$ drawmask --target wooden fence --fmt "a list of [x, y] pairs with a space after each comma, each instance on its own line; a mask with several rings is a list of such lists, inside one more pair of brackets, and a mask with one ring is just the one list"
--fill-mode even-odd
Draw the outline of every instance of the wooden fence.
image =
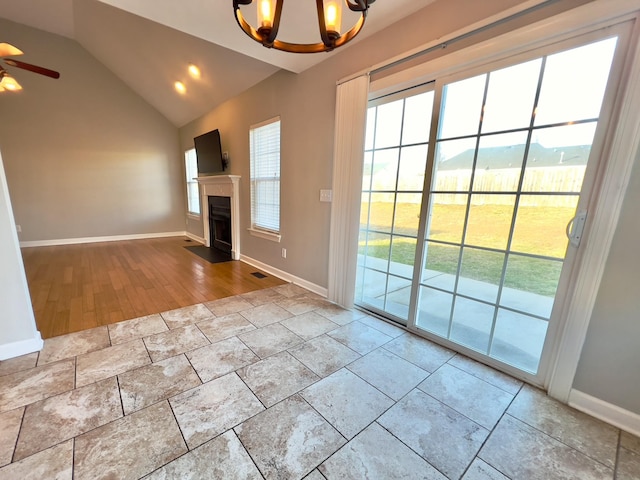
[[[524, 206], [559, 206], [574, 207], [578, 198], [574, 195], [552, 195], [557, 192], [568, 193], [579, 193], [583, 182], [586, 166], [562, 166], [531, 168], [527, 169], [523, 180], [522, 193], [520, 204]], [[482, 192], [516, 192], [520, 178], [521, 170], [517, 168], [493, 170], [477, 170], [474, 180], [472, 192], [474, 205], [483, 204], [504, 205], [514, 203], [514, 195], [504, 194], [491, 194]], [[468, 192], [471, 178], [471, 170], [444, 170], [437, 173], [435, 190], [443, 192]], [[467, 193], [444, 193], [437, 196], [436, 203], [443, 204], [464, 205], [467, 201]], [[401, 193], [407, 188], [400, 182], [398, 190], [398, 203], [421, 203], [421, 194]], [[394, 202], [394, 194], [388, 193], [375, 193], [376, 187], [374, 180], [372, 202]], [[536, 195], [527, 195], [527, 192], [536, 193]], [[415, 185], [416, 181], [410, 182]]]

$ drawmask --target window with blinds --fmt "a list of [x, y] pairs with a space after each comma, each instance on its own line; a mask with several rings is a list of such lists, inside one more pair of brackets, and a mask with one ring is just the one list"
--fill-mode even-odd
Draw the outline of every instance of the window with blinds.
[[199, 190], [197, 181], [193, 180], [198, 176], [197, 167], [197, 158], [195, 148], [185, 151], [185, 165], [188, 212], [189, 214], [200, 215], [200, 211]]
[[252, 228], [269, 232], [279, 233], [280, 227], [280, 118], [276, 117], [250, 128], [250, 152], [251, 208]]

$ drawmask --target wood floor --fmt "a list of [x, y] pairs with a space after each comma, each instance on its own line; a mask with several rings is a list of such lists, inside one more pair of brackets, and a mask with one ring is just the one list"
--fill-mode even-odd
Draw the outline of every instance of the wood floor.
[[43, 337], [47, 338], [138, 317], [282, 284], [286, 282], [270, 275], [261, 279], [253, 275], [258, 269], [239, 261], [212, 264], [182, 247], [196, 245], [183, 237], [44, 247], [24, 248], [22, 253], [37, 325]]

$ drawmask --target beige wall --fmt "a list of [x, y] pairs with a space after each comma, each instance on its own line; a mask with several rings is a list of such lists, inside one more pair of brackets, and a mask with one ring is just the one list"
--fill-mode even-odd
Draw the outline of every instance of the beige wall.
[[621, 215], [616, 231], [595, 305], [574, 383], [574, 388], [600, 399], [636, 413], [640, 415], [640, 258], [638, 251], [640, 235], [640, 218], [638, 214], [638, 205], [640, 205], [640, 152], [638, 152], [625, 198]]
[[[336, 83], [339, 79], [499, 12], [520, 2], [512, 0], [495, 0], [490, 3], [473, 0], [461, 0], [459, 8], [451, 9], [448, 0], [440, 0], [406, 20], [392, 26], [383, 32], [345, 49], [317, 66], [297, 75], [279, 72], [241, 95], [232, 99], [210, 113], [180, 129], [181, 148], [186, 149], [192, 146], [194, 136], [216, 128], [220, 130], [223, 149], [230, 152], [230, 174], [241, 175], [242, 254], [258, 260], [322, 287], [326, 287], [331, 204], [319, 202], [320, 189], [331, 189]], [[248, 132], [249, 126], [278, 115], [281, 117], [281, 220], [282, 240], [280, 244], [250, 236], [246, 230], [250, 225], [249, 157]], [[190, 232], [202, 236], [202, 229], [197, 226], [190, 227]], [[282, 259], [281, 248], [287, 248], [287, 259]]]
[[16, 69], [10, 71], [25, 88], [17, 94], [4, 93], [0, 102], [0, 143], [16, 221], [23, 228], [19, 240], [30, 241], [177, 231], [184, 231], [185, 199], [177, 129], [91, 56], [74, 41], [0, 19], [1, 40], [17, 45], [25, 52], [24, 60], [61, 71], [61, 79], [55, 80]]

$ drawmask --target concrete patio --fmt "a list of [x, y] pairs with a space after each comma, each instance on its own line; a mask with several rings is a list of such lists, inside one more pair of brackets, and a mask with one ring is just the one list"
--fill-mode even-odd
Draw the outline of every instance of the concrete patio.
[[[451, 326], [449, 324], [453, 295], [444, 291], [453, 292], [456, 276], [432, 270], [424, 270], [416, 323], [418, 327], [485, 354], [488, 353], [495, 307], [472, 299], [493, 303], [497, 301], [498, 285], [461, 277], [456, 290], [461, 296], [457, 296]], [[535, 374], [549, 322], [525, 314], [548, 318], [552, 310], [554, 298], [516, 289], [504, 287], [501, 293], [500, 306], [520, 312], [499, 308], [489, 356]], [[356, 289], [356, 302], [374, 307], [380, 311], [387, 312], [401, 319], [408, 317], [413, 267], [391, 261], [388, 285], [384, 275], [368, 270], [360, 289]], [[367, 267], [383, 271], [387, 269], [387, 261], [367, 256]], [[359, 256], [358, 267], [363, 265], [365, 257]], [[358, 268], [359, 284], [362, 270]]]

